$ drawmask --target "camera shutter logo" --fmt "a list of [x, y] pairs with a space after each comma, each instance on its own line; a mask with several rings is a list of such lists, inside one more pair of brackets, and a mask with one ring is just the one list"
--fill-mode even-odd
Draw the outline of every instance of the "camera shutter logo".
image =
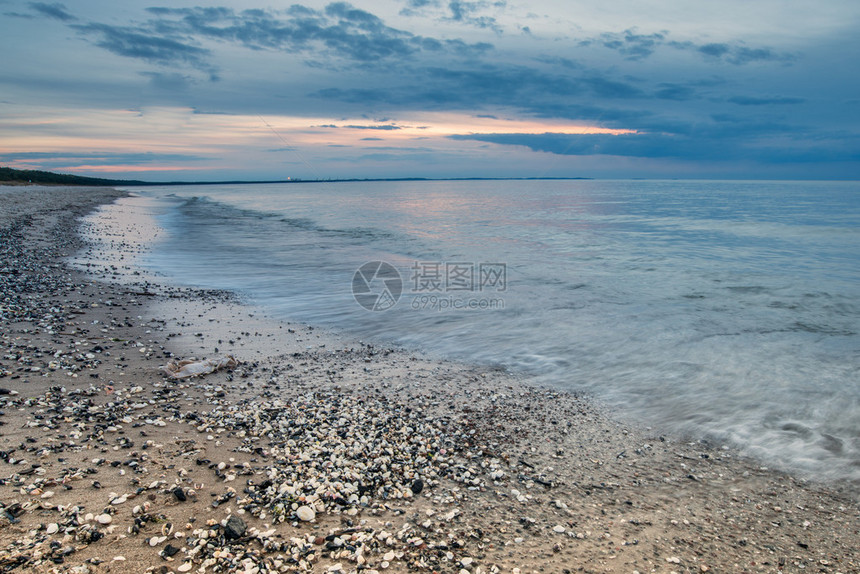
[[393, 307], [398, 301], [401, 295], [403, 287], [402, 279], [397, 269], [385, 261], [371, 261], [358, 268], [353, 276], [352, 289], [355, 300], [364, 308], [371, 311], [384, 311]]

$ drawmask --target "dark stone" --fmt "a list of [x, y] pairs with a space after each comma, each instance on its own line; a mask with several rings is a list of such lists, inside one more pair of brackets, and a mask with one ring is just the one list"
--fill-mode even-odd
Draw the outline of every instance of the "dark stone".
[[412, 490], [413, 494], [417, 495], [421, 493], [423, 491], [424, 485], [423, 481], [420, 479], [416, 479], [412, 484], [410, 488]]
[[242, 519], [235, 515], [231, 515], [227, 522], [224, 530], [226, 539], [230, 540], [237, 539], [243, 536], [246, 530], [246, 524]]
[[174, 546], [168, 543], [163, 550], [161, 554], [165, 557], [172, 557], [180, 551], [180, 548]]
[[173, 491], [174, 496], [181, 502], [183, 502], [187, 500], [187, 496], [183, 488], [181, 487], [176, 487]]

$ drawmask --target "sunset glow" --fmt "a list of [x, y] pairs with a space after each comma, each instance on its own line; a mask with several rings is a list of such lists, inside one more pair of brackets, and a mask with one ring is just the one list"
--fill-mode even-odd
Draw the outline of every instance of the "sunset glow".
[[855, 107], [860, 80], [852, 54], [860, 4], [838, 1], [827, 11], [800, 5], [788, 13], [773, 3], [723, 2], [718, 8], [673, 0], [649, 5], [624, 0], [611, 11], [582, 2], [568, 6], [541, 0], [528, 5], [364, 0], [341, 4], [313, 0], [288, 8], [227, 3], [156, 9], [138, 0], [107, 5], [86, 0], [70, 4], [5, 0], [0, 49], [9, 55], [0, 73], [0, 165], [36, 169], [63, 169], [77, 174], [169, 172], [183, 180], [308, 178], [481, 176], [627, 177], [850, 178], [860, 176]]

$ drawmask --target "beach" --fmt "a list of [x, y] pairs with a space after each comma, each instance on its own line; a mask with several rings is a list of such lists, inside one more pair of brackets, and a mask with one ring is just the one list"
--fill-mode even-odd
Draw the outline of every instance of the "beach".
[[[726, 447], [619, 421], [589, 398], [535, 385], [527, 376], [496, 369], [430, 359], [417, 352], [369, 344], [307, 325], [274, 321], [227, 292], [172, 287], [153, 279], [119, 280], [119, 270], [92, 262], [87, 273], [70, 266], [72, 256], [86, 257], [88, 241], [77, 232], [81, 216], [125, 194], [105, 188], [1, 187], [2, 212], [0, 408], [0, 564], [2, 571], [75, 572], [485, 572], [860, 572], [860, 498], [855, 483], [801, 478], [768, 469]], [[173, 361], [223, 359], [225, 368], [193, 378], [172, 378], [163, 368]], [[139, 244], [122, 237], [109, 238], [131, 260]]]

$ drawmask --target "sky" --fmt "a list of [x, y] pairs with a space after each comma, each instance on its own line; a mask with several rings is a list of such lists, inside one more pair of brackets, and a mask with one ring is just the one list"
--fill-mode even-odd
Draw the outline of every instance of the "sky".
[[548, 177], [782, 179], [860, 179], [860, 3], [856, 0], [527, 0], [354, 0], [350, 2], [253, 0], [204, 2], [145, 0], [77, 0], [65, 2], [0, 1], [0, 166], [102, 177], [164, 181], [187, 181], [429, 177]]

